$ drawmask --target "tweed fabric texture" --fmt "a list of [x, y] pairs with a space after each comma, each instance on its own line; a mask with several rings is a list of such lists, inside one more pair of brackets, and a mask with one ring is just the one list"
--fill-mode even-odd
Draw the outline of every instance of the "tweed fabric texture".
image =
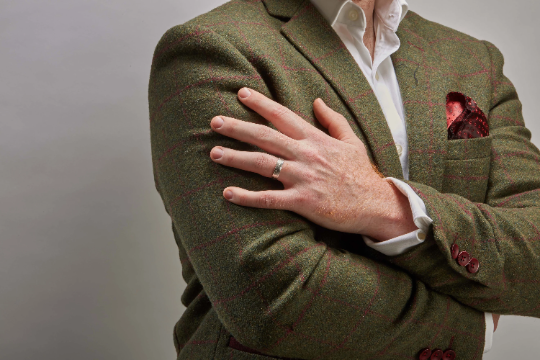
[[[214, 116], [223, 115], [264, 124], [269, 123], [237, 101], [236, 92], [246, 85], [274, 99], [317, 127], [311, 104], [318, 97], [345, 116], [357, 136], [366, 144], [370, 158], [384, 175], [402, 179], [400, 163], [389, 128], [373, 92], [340, 39], [308, 0], [235, 0], [167, 32], [158, 43], [154, 56], [149, 87], [151, 142], [156, 185], [171, 219], [187, 287], [181, 299], [187, 308], [173, 331], [179, 359], [263, 359], [277, 357], [304, 359], [415, 359], [423, 348], [454, 349], [460, 359], [482, 359], [485, 328], [483, 310], [500, 310], [503, 293], [521, 288], [530, 292], [524, 296], [507, 295], [520, 304], [507, 304], [506, 311], [536, 315], [538, 302], [532, 301], [536, 273], [512, 273], [522, 267], [499, 251], [500, 240], [513, 255], [524, 256], [530, 267], [537, 268], [533, 230], [538, 222], [531, 208], [538, 204], [538, 151], [531, 144], [520, 114], [520, 105], [512, 86], [502, 75], [502, 57], [493, 46], [424, 19], [411, 11], [400, 25], [401, 49], [392, 56], [404, 100], [410, 148], [410, 183], [423, 198], [434, 223], [430, 241], [395, 260], [387, 258], [364, 246], [361, 236], [326, 230], [291, 212], [240, 207], [223, 200], [222, 189], [233, 185], [253, 190], [280, 189], [280, 182], [211, 162], [210, 148], [219, 145], [241, 150], [259, 150], [252, 146], [212, 132], [209, 123]], [[473, 98], [488, 116], [491, 135], [485, 138], [447, 141], [445, 103], [447, 92], [459, 91]], [[469, 275], [451, 261], [449, 245], [455, 239], [483, 262], [477, 276]], [[242, 344], [269, 356], [246, 353], [227, 347], [231, 334]], [[436, 265], [441, 267], [436, 276], [430, 275]], [[426, 266], [423, 253], [431, 255]]]
[[[480, 106], [487, 111], [490, 135], [482, 138], [447, 141], [442, 191], [438, 191], [414, 179], [409, 183], [423, 200], [430, 215], [434, 221], [430, 238], [422, 245], [400, 256], [389, 259], [437, 291], [448, 294], [468, 305], [480, 310], [495, 313], [540, 317], [540, 248], [538, 227], [540, 223], [540, 152], [530, 141], [530, 132], [525, 126], [521, 111], [521, 105], [514, 87], [502, 72], [504, 60], [498, 49], [489, 42], [478, 42], [471, 38], [459, 40], [467, 43], [466, 50], [470, 53], [475, 72], [463, 75], [486, 82], [486, 90], [480, 87], [467, 89], [460, 83], [460, 88], [472, 98], [484, 99], [483, 93], [492, 94], [488, 101]], [[475, 274], [470, 273], [452, 258], [450, 249], [454, 243], [480, 262], [481, 270]], [[449, 41], [448, 37], [441, 39], [419, 28], [417, 33], [430, 43], [432, 52], [444, 54]], [[438, 66], [442, 72], [450, 72], [454, 64], [442, 58], [443, 62]]]

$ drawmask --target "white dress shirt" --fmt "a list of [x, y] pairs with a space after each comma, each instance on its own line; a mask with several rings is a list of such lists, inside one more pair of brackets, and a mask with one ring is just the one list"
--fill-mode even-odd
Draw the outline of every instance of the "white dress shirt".
[[[397, 77], [390, 56], [400, 48], [400, 41], [396, 33], [400, 23], [408, 11], [408, 3], [404, 0], [376, 0], [374, 14], [374, 24], [376, 39], [373, 61], [369, 51], [364, 44], [363, 39], [366, 28], [366, 19], [363, 9], [350, 0], [310, 0], [331, 25], [357, 63], [377, 98], [384, 114], [394, 140], [402, 168], [404, 179], [409, 179], [408, 143], [404, 109]], [[408, 199], [411, 207], [414, 222], [418, 229], [414, 231], [383, 242], [375, 242], [366, 236], [363, 237], [366, 245], [388, 256], [394, 256], [404, 253], [407, 249], [420, 244], [425, 240], [428, 229], [432, 222], [428, 214], [424, 203], [408, 184], [395, 178], [389, 178]], [[486, 332], [484, 353], [491, 349], [494, 326], [491, 313], [485, 313]]]

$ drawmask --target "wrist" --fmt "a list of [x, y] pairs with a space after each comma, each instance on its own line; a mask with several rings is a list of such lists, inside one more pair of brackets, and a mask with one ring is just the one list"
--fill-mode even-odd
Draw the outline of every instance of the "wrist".
[[408, 198], [397, 188], [394, 186], [393, 182], [384, 179], [380, 179], [381, 182], [374, 188], [377, 189], [376, 198], [371, 201], [372, 205], [370, 213], [369, 221], [366, 222], [367, 226], [363, 231], [363, 234], [368, 236], [375, 241], [379, 242], [387, 240], [418, 230], [414, 222], [413, 216]]

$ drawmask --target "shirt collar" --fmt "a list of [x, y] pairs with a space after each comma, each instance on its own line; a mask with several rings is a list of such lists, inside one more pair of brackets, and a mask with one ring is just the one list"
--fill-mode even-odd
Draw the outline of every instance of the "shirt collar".
[[[409, 7], [406, 0], [377, 0], [375, 7], [375, 14], [384, 25], [395, 31], [397, 31], [399, 25], [407, 13]], [[354, 3], [350, 0], [310, 0], [313, 4], [332, 26], [337, 22], [342, 9], [349, 3]]]

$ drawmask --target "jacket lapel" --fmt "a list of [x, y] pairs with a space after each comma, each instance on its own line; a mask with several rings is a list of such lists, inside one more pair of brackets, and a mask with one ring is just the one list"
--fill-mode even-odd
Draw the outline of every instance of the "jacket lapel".
[[[275, 16], [290, 17], [289, 21], [283, 25], [281, 32], [312, 64], [325, 78], [342, 99], [353, 115], [364, 135], [367, 140], [367, 146], [371, 153], [372, 159], [384, 175], [399, 178], [403, 177], [400, 163], [391, 133], [379, 104], [370, 86], [355, 61], [337, 35], [324, 18], [312, 4], [309, 0], [291, 0], [287, 1], [273, 0], [264, 0], [269, 13]], [[358, 129], [354, 129], [358, 134]]]
[[400, 49], [392, 55], [393, 62], [400, 88], [405, 111], [409, 149], [409, 179], [432, 187], [440, 191], [442, 187], [445, 155], [447, 150], [446, 106], [446, 94], [455, 88], [455, 78], [443, 75], [444, 72], [451, 72], [451, 69], [440, 70], [448, 66], [441, 57], [426, 40], [415, 32], [412, 22], [412, 13], [409, 13], [401, 23], [397, 34], [401, 42]]

